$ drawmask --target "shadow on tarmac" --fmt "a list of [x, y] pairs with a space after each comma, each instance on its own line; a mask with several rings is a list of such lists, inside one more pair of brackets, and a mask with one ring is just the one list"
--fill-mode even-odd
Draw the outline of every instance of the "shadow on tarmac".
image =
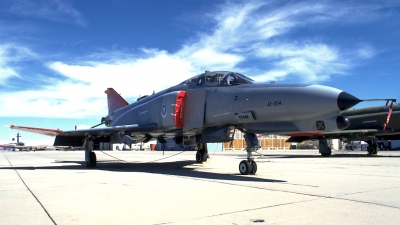
[[[57, 160], [53, 166], [38, 166], [0, 167], [0, 170], [10, 169], [21, 170], [53, 170], [100, 170], [118, 172], [137, 172], [176, 176], [185, 177], [195, 179], [203, 179], [232, 181], [255, 182], [274, 182], [285, 183], [288, 181], [280, 180], [258, 178], [257, 175], [248, 175], [246, 176], [238, 174], [220, 174], [203, 171], [208, 168], [202, 168], [202, 171], [196, 170], [202, 165], [190, 160], [186, 161], [162, 162], [128, 162], [112, 160], [113, 161], [97, 161], [97, 168], [91, 168], [87, 169], [84, 162], [80, 161], [59, 161]], [[400, 157], [399, 155], [369, 155], [364, 152], [335, 152], [331, 157], [322, 157], [321, 155], [313, 153], [311, 154], [278, 154], [254, 155], [256, 160], [259, 159], [300, 158], [326, 158], [351, 158], [368, 157], [372, 158], [377, 157]], [[247, 157], [243, 154], [233, 154], [229, 156], [245, 159]], [[72, 163], [75, 165], [62, 165]]]
[[260, 155], [256, 156], [255, 154], [255, 159], [263, 159], [290, 158], [311, 158], [309, 159], [316, 158], [326, 158], [324, 159], [331, 158], [368, 158], [383, 157], [381, 158], [389, 157], [400, 158], [399, 152], [395, 155], [386, 155], [388, 154], [382, 155], [373, 155], [363, 152], [358, 153], [354, 152], [337, 152], [330, 155], [332, 156], [327, 157], [323, 157], [319, 154], [311, 154], [313, 155], [307, 154], [274, 154]]
[[271, 183], [278, 182], [280, 183], [288, 181], [280, 180], [259, 178], [255, 175], [246, 175], [248, 176], [237, 174], [221, 174], [195, 170], [197, 168], [187, 168], [187, 166], [192, 166], [194, 167], [202, 165], [192, 161], [160, 162], [136, 163], [127, 163], [111, 161], [97, 161], [97, 167], [93, 168], [85, 168], [83, 161], [56, 161], [55, 163], [65, 164], [70, 163], [82, 164], [80, 165], [71, 165], [49, 166], [41, 166], [37, 167], [33, 166], [20, 166], [0, 167], [0, 170], [10, 169], [19, 170], [100, 170], [116, 172], [136, 172], [156, 174], [185, 177], [195, 179], [203, 179], [231, 181], [256, 182], [267, 182]]

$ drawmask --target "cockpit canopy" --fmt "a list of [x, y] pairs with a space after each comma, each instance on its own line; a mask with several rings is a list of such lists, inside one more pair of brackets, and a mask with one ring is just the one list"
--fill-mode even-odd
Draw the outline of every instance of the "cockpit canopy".
[[180, 85], [184, 85], [185, 84], [189, 86], [189, 87], [200, 86], [227, 86], [253, 83], [254, 81], [246, 76], [239, 73], [226, 71], [216, 71], [212, 72], [206, 71], [206, 72], [199, 75], [193, 77], [181, 83]]

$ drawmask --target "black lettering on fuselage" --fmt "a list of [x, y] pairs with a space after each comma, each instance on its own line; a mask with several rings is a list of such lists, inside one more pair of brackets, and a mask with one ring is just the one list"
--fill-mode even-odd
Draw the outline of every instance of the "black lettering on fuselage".
[[249, 119], [249, 116], [247, 115], [239, 115], [239, 119], [243, 120], [244, 119]]
[[281, 100], [277, 101], [271, 101], [267, 103], [268, 108], [269, 107], [273, 106], [277, 106], [282, 105], [282, 104]]

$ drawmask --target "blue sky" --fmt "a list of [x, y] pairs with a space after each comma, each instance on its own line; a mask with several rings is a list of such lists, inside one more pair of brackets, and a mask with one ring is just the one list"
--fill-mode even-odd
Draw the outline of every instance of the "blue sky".
[[[137, 97], [161, 90], [207, 70], [230, 70], [240, 72], [260, 82], [274, 81], [284, 83], [317, 83], [342, 89], [362, 99], [375, 98], [399, 98], [398, 90], [400, 65], [400, 1], [223, 1], [205, 0], [199, 1], [169, 0], [103, 1], [59, 0], [0, 0], [0, 125], [21, 125], [54, 128], [65, 130], [74, 129], [75, 125], [94, 125], [100, 122], [101, 117], [106, 116], [107, 108], [105, 90], [112, 86], [130, 102], [134, 102]], [[0, 143], [8, 141], [10, 134], [17, 135], [14, 130], [0, 126]], [[22, 140], [45, 139], [43, 136], [21, 132]], [[363, 103], [357, 107], [371, 106]]]

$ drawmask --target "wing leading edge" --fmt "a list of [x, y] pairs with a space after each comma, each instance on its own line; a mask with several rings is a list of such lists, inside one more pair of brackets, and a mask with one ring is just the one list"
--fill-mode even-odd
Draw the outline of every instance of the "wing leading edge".
[[64, 131], [57, 129], [39, 128], [34, 127], [20, 126], [11, 125], [10, 128], [12, 129], [24, 131], [28, 132], [35, 133], [43, 135], [52, 136], [56, 136]]
[[84, 142], [87, 137], [91, 137], [93, 139], [97, 139], [97, 141], [103, 141], [108, 142], [111, 136], [118, 134], [125, 135], [140, 134], [144, 135], [151, 131], [153, 131], [159, 126], [153, 122], [148, 124], [138, 124], [119, 126], [114, 126], [102, 128], [97, 128], [77, 130], [64, 131], [58, 134], [55, 139], [54, 146], [83, 146]]

